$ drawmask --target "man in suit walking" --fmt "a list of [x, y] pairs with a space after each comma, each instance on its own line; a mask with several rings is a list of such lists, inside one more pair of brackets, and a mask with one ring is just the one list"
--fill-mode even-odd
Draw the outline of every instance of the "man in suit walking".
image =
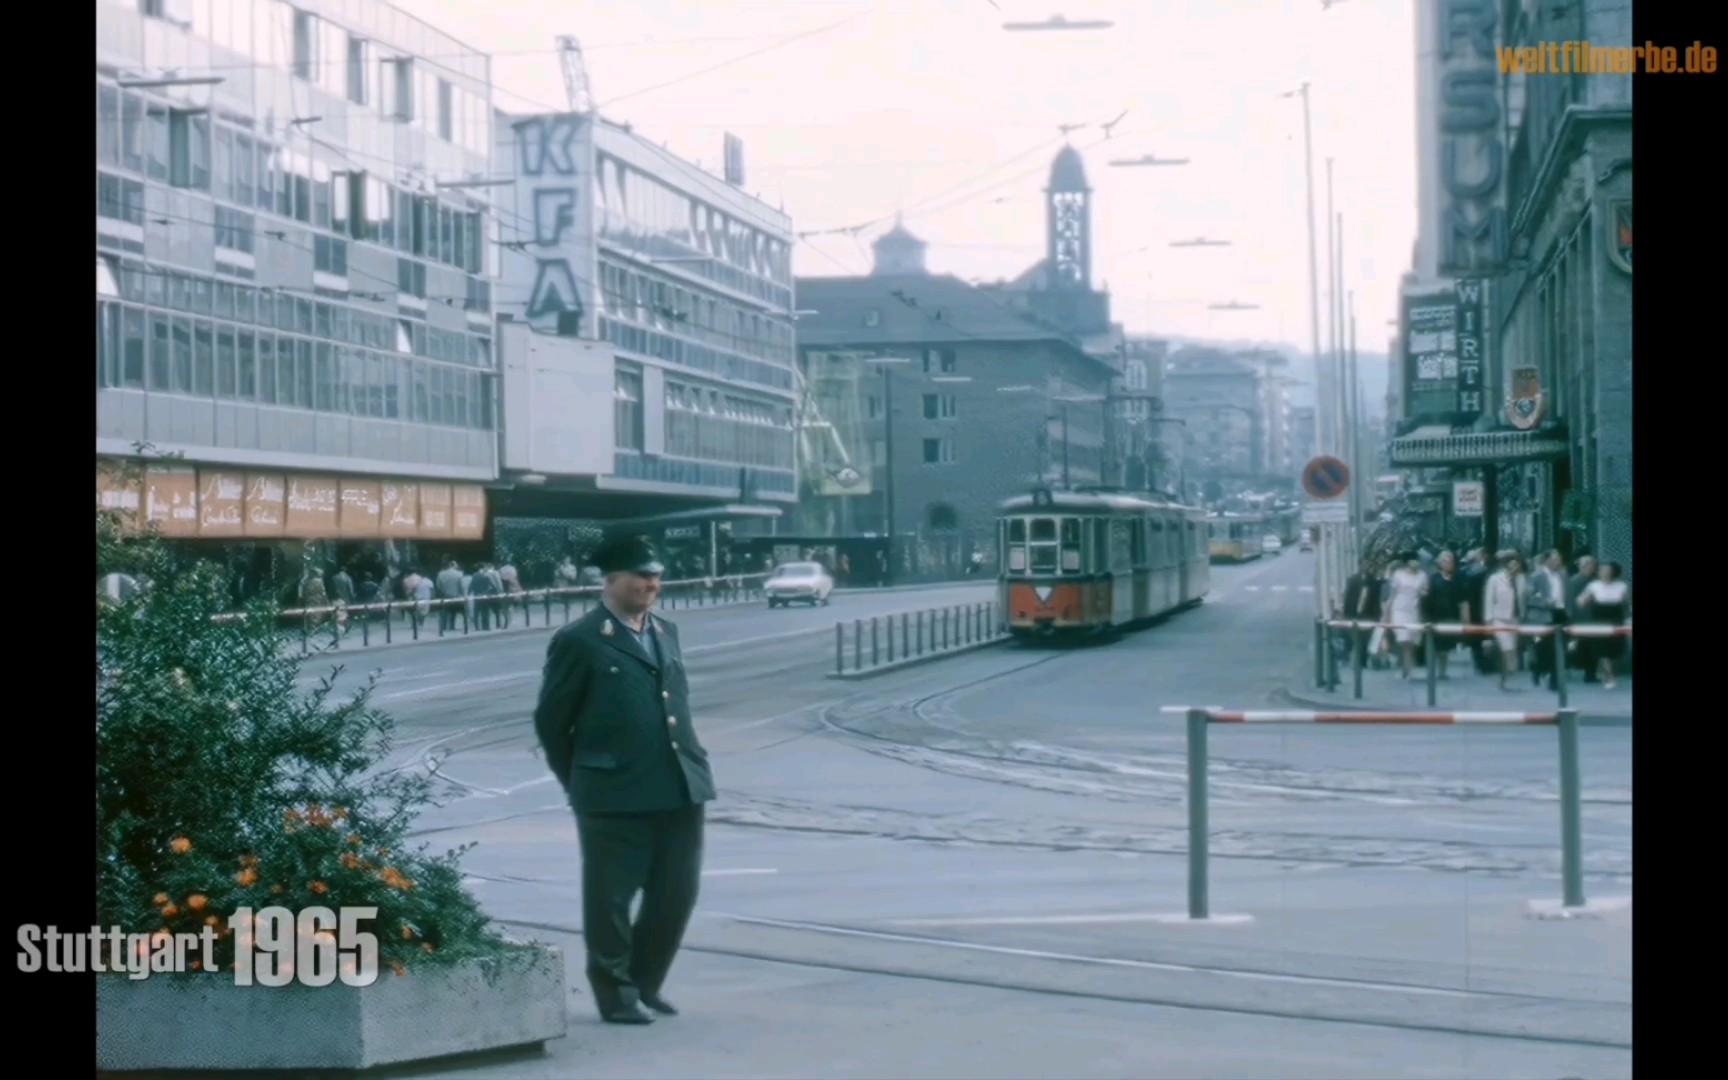
[[[642, 1006], [668, 1017], [678, 1012], [660, 993], [698, 898], [706, 806], [716, 796], [707, 753], [696, 736], [690, 714], [688, 684], [676, 626], [651, 613], [664, 567], [646, 540], [627, 538], [604, 545], [592, 558], [605, 575], [601, 606], [553, 635], [534, 722], [550, 768], [563, 785], [576, 814], [583, 866], [583, 920], [588, 976], [603, 1021], [643, 1025], [655, 1019]], [[638, 890], [644, 895], [634, 926], [629, 908]]]

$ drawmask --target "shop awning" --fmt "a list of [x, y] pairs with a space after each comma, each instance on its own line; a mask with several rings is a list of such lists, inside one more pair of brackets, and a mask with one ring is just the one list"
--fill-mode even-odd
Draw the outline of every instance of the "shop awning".
[[607, 523], [615, 527], [648, 528], [713, 521], [728, 521], [746, 518], [773, 519], [783, 517], [783, 511], [778, 507], [755, 504], [729, 504], [716, 506], [670, 512], [625, 519]]
[[1506, 430], [1479, 432], [1456, 432], [1446, 428], [1422, 428], [1391, 440], [1389, 451], [1391, 465], [1401, 468], [1488, 466], [1552, 460], [1568, 456], [1569, 443], [1566, 433], [1560, 425], [1546, 425], [1542, 428], [1528, 431]]

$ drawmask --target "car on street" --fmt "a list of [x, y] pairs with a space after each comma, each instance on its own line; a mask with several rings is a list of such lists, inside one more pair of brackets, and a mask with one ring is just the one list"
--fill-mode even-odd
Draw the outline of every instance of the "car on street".
[[1277, 556], [1282, 552], [1282, 540], [1277, 536], [1272, 534], [1268, 534], [1263, 537], [1262, 544], [1262, 554]]
[[1313, 535], [1310, 529], [1303, 529], [1300, 535], [1299, 551], [1305, 553], [1313, 551]]
[[827, 605], [835, 584], [833, 579], [818, 562], [793, 562], [777, 566], [763, 585], [770, 609], [802, 601], [812, 606]]

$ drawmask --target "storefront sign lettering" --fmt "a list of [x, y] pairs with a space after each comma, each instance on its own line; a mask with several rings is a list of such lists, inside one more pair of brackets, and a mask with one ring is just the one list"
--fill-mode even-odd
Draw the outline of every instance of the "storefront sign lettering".
[[1499, 129], [1501, 120], [1496, 62], [1497, 20], [1494, 0], [1442, 0], [1438, 6], [1439, 26], [1440, 109], [1439, 113], [1442, 180], [1442, 213], [1439, 262], [1441, 274], [1474, 274], [1497, 267], [1503, 261], [1506, 245], [1506, 217], [1498, 196], [1506, 157]]

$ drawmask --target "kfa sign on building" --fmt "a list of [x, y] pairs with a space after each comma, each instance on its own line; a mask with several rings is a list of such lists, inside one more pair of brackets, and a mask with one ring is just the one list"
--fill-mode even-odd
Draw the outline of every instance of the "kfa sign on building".
[[1500, 39], [1496, 0], [1436, 0], [1431, 9], [1439, 20], [1437, 53], [1439, 148], [1441, 169], [1438, 271], [1443, 276], [1491, 275], [1505, 259], [1507, 228], [1502, 182], [1506, 165], [1496, 49]]
[[568, 336], [596, 337], [594, 316], [599, 307], [596, 267], [594, 206], [595, 158], [592, 118], [579, 114], [549, 114], [526, 117], [505, 117], [494, 127], [499, 135], [494, 157], [511, 180], [498, 202], [504, 268], [499, 310], [524, 318], [536, 329]]

